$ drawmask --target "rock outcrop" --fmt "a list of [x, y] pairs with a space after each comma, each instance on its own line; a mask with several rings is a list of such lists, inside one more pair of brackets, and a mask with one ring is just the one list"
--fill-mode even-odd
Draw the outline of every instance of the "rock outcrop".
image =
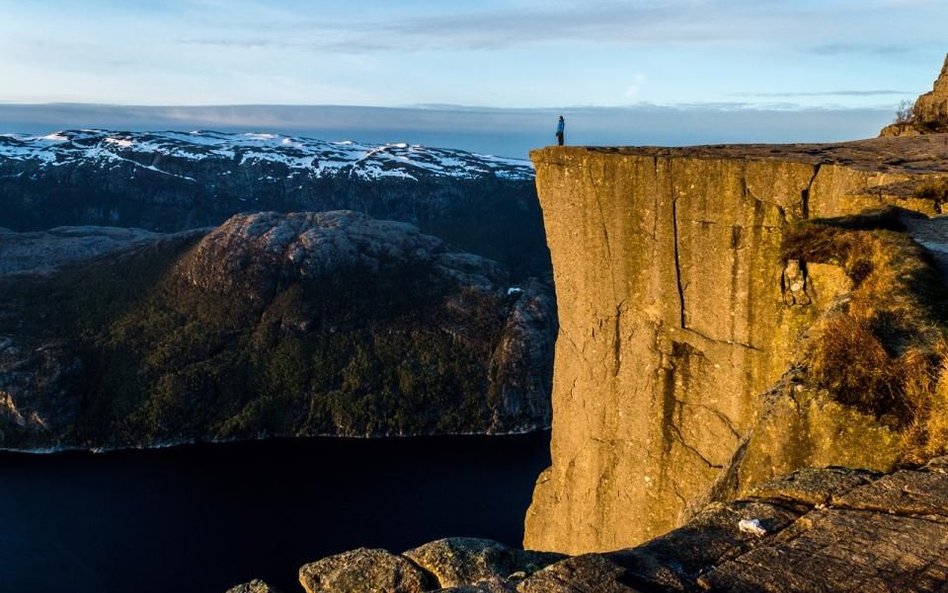
[[709, 506], [686, 525], [639, 547], [606, 555], [627, 570], [624, 580], [642, 590], [743, 592], [776, 591], [786, 592], [867, 590], [928, 592], [941, 591], [948, 578], [948, 478], [943, 457], [921, 468], [900, 470], [887, 475], [839, 468], [806, 469], [760, 486], [745, 499]]
[[573, 553], [624, 548], [672, 529], [721, 491], [739, 493], [784, 472], [808, 465], [854, 463], [878, 470], [889, 470], [896, 456], [891, 449], [897, 438], [882, 419], [852, 408], [840, 414], [819, 390], [793, 385], [792, 370], [802, 364], [807, 330], [825, 313], [844, 305], [853, 282], [838, 267], [785, 258], [780, 248], [787, 231], [802, 220], [844, 216], [887, 205], [932, 215], [940, 213], [944, 196], [920, 190], [948, 176], [948, 135], [932, 135], [913, 138], [888, 138], [834, 145], [731, 146], [672, 149], [547, 148], [532, 153], [554, 267], [560, 325], [555, 357], [552, 465], [539, 479], [526, 522], [526, 547]]
[[[798, 593], [859, 591], [941, 593], [948, 582], [948, 458], [940, 457], [921, 467], [905, 468], [886, 474], [865, 470], [840, 468], [804, 469], [760, 485], [741, 498], [728, 503], [714, 503], [701, 510], [686, 525], [636, 547], [564, 558], [514, 550], [487, 540], [449, 539], [432, 542], [401, 555], [365, 549], [340, 554], [303, 567], [299, 577], [308, 593], [344, 593], [350, 591], [434, 591], [458, 593], [756, 593], [763, 592]], [[504, 572], [519, 567], [516, 573], [505, 576]]]
[[280, 287], [295, 282], [318, 282], [352, 269], [360, 269], [371, 275], [384, 275], [413, 266], [431, 267], [446, 279], [455, 280], [477, 289], [489, 290], [508, 281], [506, 269], [494, 262], [479, 256], [448, 251], [440, 238], [421, 233], [413, 224], [391, 221], [380, 221], [353, 211], [282, 213], [268, 212], [234, 216], [206, 236], [178, 265], [175, 273], [185, 282], [202, 290], [257, 301], [271, 301]]
[[944, 65], [933, 86], [933, 90], [919, 96], [911, 109], [906, 121], [898, 121], [884, 128], [881, 132], [881, 136], [911, 136], [923, 134], [948, 132], [948, 56], [946, 56]]
[[[376, 220], [354, 211], [314, 213], [237, 215], [214, 230], [130, 240], [130, 247], [43, 275], [0, 276], [0, 445], [10, 448], [112, 447], [280, 436], [383, 436], [473, 433], [516, 433], [549, 427], [553, 343], [556, 329], [555, 304], [551, 287], [535, 278], [513, 283], [505, 266], [477, 255], [457, 251], [408, 223]], [[76, 241], [75, 233], [46, 233], [41, 238], [48, 252], [66, 252]], [[3, 236], [15, 245], [36, 243], [35, 233], [21, 239], [10, 233]], [[113, 237], [116, 232], [85, 229], [81, 237]]]

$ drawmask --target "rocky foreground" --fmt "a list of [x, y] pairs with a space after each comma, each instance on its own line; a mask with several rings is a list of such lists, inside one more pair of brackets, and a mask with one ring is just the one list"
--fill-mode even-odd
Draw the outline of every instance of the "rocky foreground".
[[[711, 504], [682, 527], [636, 547], [605, 553], [574, 556], [515, 550], [489, 540], [454, 538], [429, 543], [399, 555], [376, 549], [355, 550], [307, 564], [299, 572], [300, 583], [307, 593], [352, 593], [370, 591], [393, 593], [449, 592], [456, 593], [670, 593], [726, 592], [733, 593], [841, 591], [878, 592], [948, 592], [948, 456], [913, 469], [902, 469], [888, 474], [844, 468], [804, 469], [758, 487], [750, 495], [728, 504]], [[268, 593], [276, 591], [260, 580], [232, 588], [228, 593]]]

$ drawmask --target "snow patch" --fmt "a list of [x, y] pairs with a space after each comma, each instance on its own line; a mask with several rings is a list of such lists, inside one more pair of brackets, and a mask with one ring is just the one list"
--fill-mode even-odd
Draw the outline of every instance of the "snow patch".
[[197, 162], [206, 161], [235, 161], [237, 166], [253, 166], [269, 163], [280, 163], [288, 169], [287, 175], [303, 175], [312, 178], [350, 177], [364, 179], [400, 179], [416, 181], [426, 177], [473, 179], [488, 177], [528, 181], [533, 179], [534, 171], [529, 161], [489, 156], [455, 150], [430, 148], [402, 143], [366, 145], [348, 140], [332, 142], [267, 133], [250, 133], [234, 134], [195, 130], [184, 132], [175, 131], [120, 133], [97, 130], [68, 130], [42, 136], [10, 134], [0, 135], [0, 159], [41, 161], [51, 166], [60, 166], [80, 162], [91, 162], [103, 167], [113, 167], [124, 161], [145, 169], [189, 180], [192, 178], [141, 163], [156, 162], [154, 155]]

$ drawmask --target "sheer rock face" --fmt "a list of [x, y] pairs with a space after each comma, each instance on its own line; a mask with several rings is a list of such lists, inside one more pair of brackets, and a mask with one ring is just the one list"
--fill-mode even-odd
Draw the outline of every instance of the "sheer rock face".
[[920, 96], [916, 102], [915, 111], [916, 117], [922, 122], [941, 122], [943, 127], [940, 131], [948, 131], [948, 55], [938, 78], [934, 83], [933, 90]]
[[[834, 266], [800, 266], [800, 262], [781, 263], [779, 251], [784, 230], [795, 220], [846, 215], [889, 204], [934, 215], [941, 205], [915, 197], [915, 185], [945, 172], [948, 137], [929, 136], [916, 138], [890, 138], [836, 145], [733, 146], [656, 149], [547, 148], [532, 153], [553, 263], [560, 324], [554, 361], [552, 466], [540, 476], [526, 520], [526, 547], [572, 553], [622, 548], [673, 529], [712, 495], [713, 485], [728, 476], [728, 468], [761, 417], [767, 419], [761, 398], [797, 360], [801, 335], [846, 288]], [[827, 408], [789, 409], [780, 403], [794, 394], [786, 392], [775, 406], [797, 419], [780, 436], [782, 445], [758, 448], [738, 478], [737, 492], [805, 464], [846, 462], [851, 455], [823, 440], [849, 433], [871, 468], [888, 469], [892, 455], [875, 455], [893, 442], [884, 430], [849, 431], [866, 417], [819, 416]]]

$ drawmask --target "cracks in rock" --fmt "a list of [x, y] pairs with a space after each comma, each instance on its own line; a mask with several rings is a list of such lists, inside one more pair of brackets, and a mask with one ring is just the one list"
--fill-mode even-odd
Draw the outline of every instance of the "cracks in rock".
[[723, 469], [725, 465], [719, 464], [715, 464], [708, 459], [699, 451], [694, 447], [685, 442], [685, 440], [678, 426], [672, 423], [668, 425], [669, 430], [674, 433], [674, 438], [683, 448], [691, 453], [711, 469]]
[[682, 407], [689, 406], [704, 409], [719, 419], [739, 442], [742, 438], [739, 432], [738, 432], [730, 418], [722, 412], [704, 403], [694, 403], [674, 398], [677, 404]]
[[569, 400], [573, 401], [577, 382], [578, 382], [578, 379], [574, 378], [571, 383], [570, 387], [568, 391], [569, 395]]
[[672, 227], [674, 243], [675, 276], [679, 301], [679, 321], [681, 329], [686, 329], [686, 310], [684, 294], [684, 286], [682, 278], [682, 274], [680, 252], [679, 246], [680, 242], [678, 222], [678, 196], [673, 196], [672, 201]]
[[826, 510], [853, 512], [862, 512], [874, 514], [885, 514], [885, 515], [919, 520], [941, 524], [948, 524], [948, 515], [940, 514], [934, 508], [931, 512], [913, 511], [895, 508], [891, 506], [865, 503], [858, 506], [840, 504], [835, 495], [831, 500], [831, 505]]
[[[617, 296], [617, 291], [614, 264], [615, 263], [612, 256], [611, 244], [607, 222], [600, 195], [595, 192], [595, 198], [600, 219], [600, 225], [605, 244], [607, 263], [609, 270], [613, 299], [616, 300]], [[596, 188], [597, 184], [591, 178], [591, 172], [587, 167], [586, 174], [590, 177], [587, 181], [589, 187]]]
[[811, 191], [814, 183], [821, 169], [822, 164], [816, 163], [814, 166], [812, 175], [808, 183], [806, 188], [801, 191], [801, 213], [803, 219], [809, 219], [809, 203], [811, 195]]
[[621, 367], [621, 316], [624, 311], [625, 299], [622, 299], [617, 305], [614, 320], [613, 352], [614, 364], [614, 377], [618, 377]]
[[735, 346], [746, 349], [758, 352], [763, 352], [762, 349], [751, 344], [729, 340], [723, 340], [712, 338], [691, 328], [684, 328], [687, 333], [695, 336], [711, 344], [731, 346]]
[[558, 338], [565, 338], [580, 356], [587, 367], [591, 367], [592, 365], [591, 361], [587, 357], [583, 348], [581, 348], [577, 342], [561, 327], [558, 333]]
[[679, 487], [676, 481], [670, 479], [669, 482], [672, 487], [673, 493], [679, 501], [683, 510], [687, 508], [688, 504], [688, 500], [685, 496], [681, 494]]

